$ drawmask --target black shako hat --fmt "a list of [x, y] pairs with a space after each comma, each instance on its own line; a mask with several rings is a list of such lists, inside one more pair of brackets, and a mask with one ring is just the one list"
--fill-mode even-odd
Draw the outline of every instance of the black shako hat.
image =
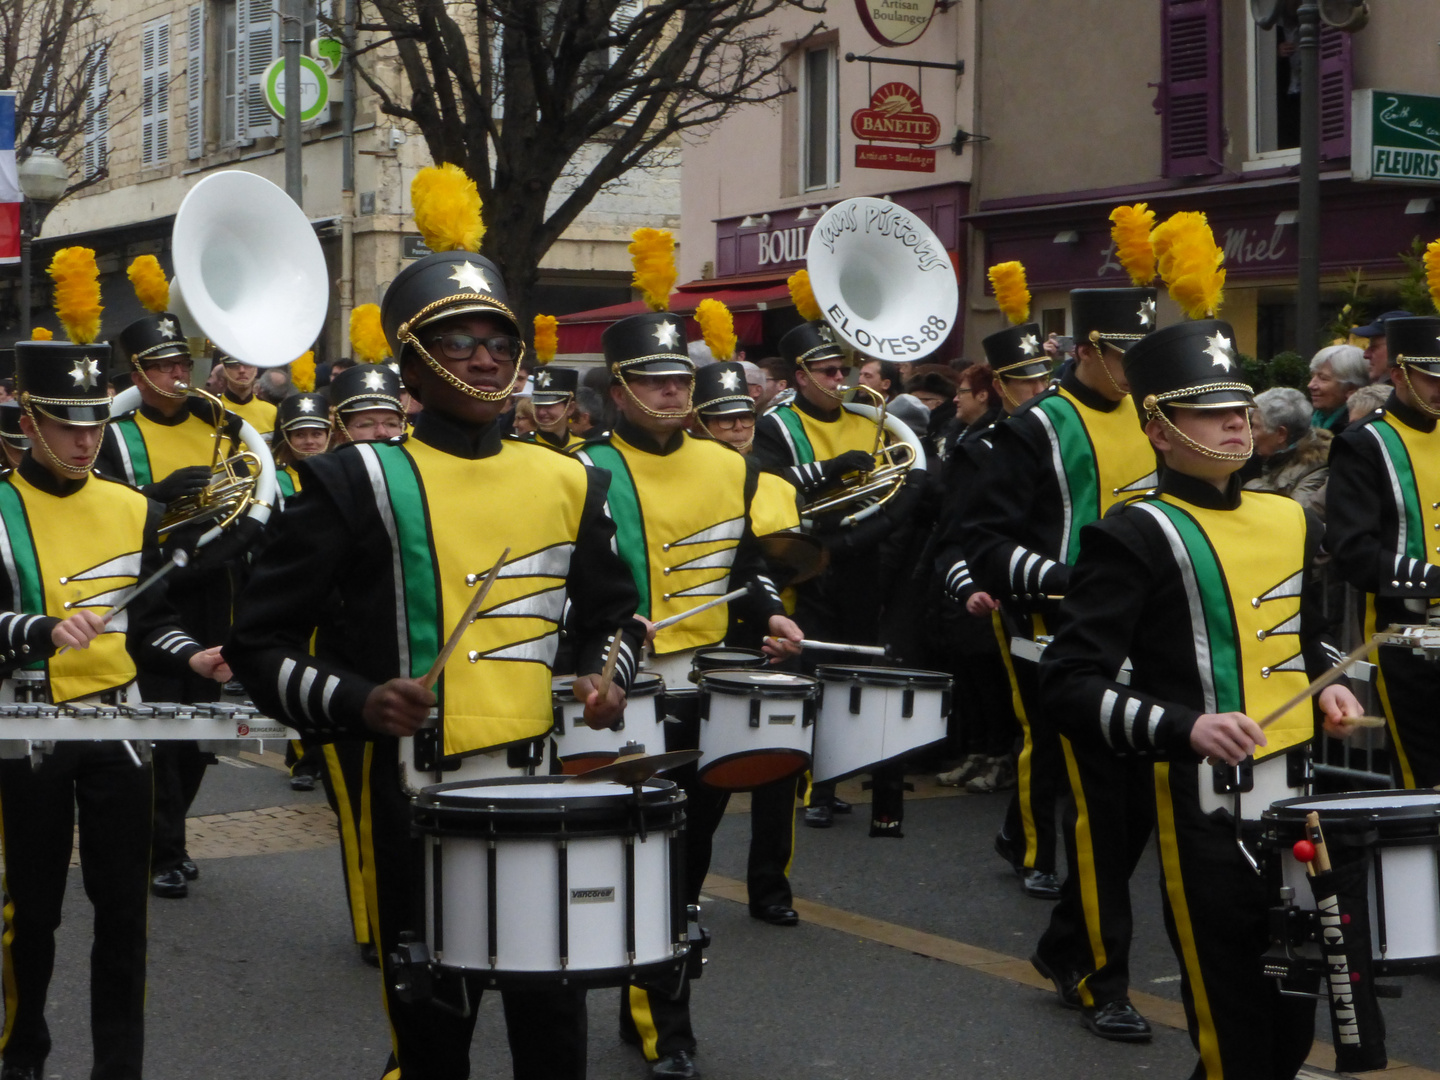
[[579, 373], [576, 369], [549, 365], [540, 365], [533, 375], [531, 399], [534, 405], [547, 405], [562, 404], [573, 398], [579, 382]]
[[284, 398], [277, 408], [276, 426], [283, 431], [310, 428], [329, 428], [329, 402], [325, 396], [317, 393], [297, 393]]
[[113, 354], [109, 342], [82, 345], [59, 341], [23, 341], [15, 343], [17, 394], [21, 406], [66, 423], [84, 426], [103, 425], [109, 418], [111, 405], [105, 376]]
[[1391, 318], [1383, 324], [1389, 362], [1393, 365], [1404, 365], [1417, 368], [1429, 374], [1440, 374], [1440, 318], [1432, 317]]
[[1012, 326], [984, 338], [981, 343], [990, 366], [996, 375], [1017, 379], [1047, 377], [1051, 374], [1051, 357], [1044, 351], [1041, 326], [1030, 322]]
[[480, 314], [496, 319], [505, 325], [505, 332], [520, 338], [517, 320], [508, 302], [506, 287], [499, 269], [489, 259], [469, 251], [455, 250], [428, 255], [404, 268], [390, 284], [380, 305], [382, 327], [396, 359], [403, 362], [405, 347], [420, 328], [436, 321], [464, 314]]
[[694, 409], [703, 415], [751, 414], [755, 412], [754, 402], [748, 391], [743, 365], [734, 361], [724, 361], [706, 365], [698, 369], [692, 401]]
[[24, 449], [29, 447], [29, 439], [24, 434], [20, 427], [20, 418], [23, 412], [18, 402], [13, 400], [0, 403], [0, 437], [17, 449]]
[[1164, 404], [1195, 408], [1214, 408], [1253, 404], [1253, 389], [1243, 382], [1238, 356], [1234, 348], [1235, 334], [1229, 323], [1213, 319], [1182, 322], [1147, 335], [1125, 354], [1124, 369], [1142, 424]]
[[602, 333], [602, 347], [606, 363], [613, 375], [693, 375], [695, 367], [686, 350], [686, 335], [684, 321], [679, 315], [665, 311], [643, 313], [623, 318], [610, 326]]
[[792, 365], [809, 364], [832, 359], [845, 360], [845, 353], [830, 326], [822, 320], [812, 320], [797, 326], [781, 337], [779, 345], [782, 356]]
[[1071, 323], [1075, 341], [1096, 344], [1110, 344], [1124, 353], [1155, 329], [1157, 290], [1150, 288], [1112, 288], [1108, 289], [1077, 289], [1070, 292]]
[[185, 358], [191, 355], [178, 318], [174, 314], [163, 312], [149, 314], [127, 325], [117, 336], [116, 345], [119, 351], [135, 370], [139, 370], [145, 361], [169, 358]]
[[390, 409], [405, 414], [400, 398], [401, 391], [400, 378], [393, 368], [386, 364], [372, 364], [366, 363], [347, 368], [332, 380], [329, 387], [330, 402], [338, 413], [346, 413], [376, 409]]

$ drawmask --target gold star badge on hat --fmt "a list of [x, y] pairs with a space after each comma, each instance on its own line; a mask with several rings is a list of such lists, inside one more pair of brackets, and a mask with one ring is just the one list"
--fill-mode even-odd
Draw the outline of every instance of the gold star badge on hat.
[[475, 264], [467, 262], [456, 264], [449, 277], [463, 289], [476, 293], [493, 293], [493, 286], [485, 272], [482, 268]]
[[1035, 334], [1025, 334], [1020, 343], [1021, 352], [1023, 356], [1030, 357], [1038, 355], [1040, 351], [1038, 339]]
[[1222, 334], [1218, 333], [1206, 339], [1207, 347], [1203, 352], [1212, 358], [1212, 362], [1215, 366], [1224, 368], [1228, 372], [1233, 366], [1233, 359], [1232, 344], [1228, 338]]
[[169, 340], [177, 337], [178, 329], [174, 321], [168, 318], [163, 318], [158, 321], [157, 327], [157, 331], [160, 336]]
[[674, 322], [666, 321], [657, 325], [653, 333], [658, 345], [675, 349], [678, 345], [678, 330]]
[[1148, 298], [1143, 301], [1137, 314], [1142, 327], [1151, 327], [1154, 325], [1156, 312], [1156, 305], [1154, 300]]
[[304, 398], [298, 402], [297, 407], [300, 412], [305, 413], [310, 413], [314, 412], [315, 404], [313, 400], [308, 398]]
[[722, 388], [729, 391], [734, 391], [738, 390], [738, 375], [733, 371], [726, 371], [721, 374], [720, 381]]
[[97, 385], [99, 370], [97, 362], [92, 358], [85, 358], [76, 360], [69, 374], [74, 381], [75, 388], [92, 389]]
[[367, 389], [378, 391], [384, 389], [385, 382], [383, 377], [379, 371], [370, 371], [365, 373], [364, 378], [364, 384]]
[[536, 375], [535, 379], [536, 387], [542, 389], [549, 387], [551, 380], [550, 373], [542, 371]]

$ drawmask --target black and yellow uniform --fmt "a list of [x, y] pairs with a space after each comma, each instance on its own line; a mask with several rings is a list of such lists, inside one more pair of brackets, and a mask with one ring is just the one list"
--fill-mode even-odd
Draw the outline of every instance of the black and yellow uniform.
[[243, 399], [236, 396], [227, 386], [220, 396], [228, 411], [238, 416], [250, 424], [258, 434], [269, 438], [276, 426], [277, 406], [253, 393]]
[[586, 441], [584, 437], [575, 434], [567, 428], [563, 437], [558, 437], [547, 431], [537, 428], [533, 435], [533, 441], [539, 444], [562, 452], [573, 453], [583, 447]]
[[[1350, 425], [1332, 444], [1326, 508], [1327, 528], [1326, 545], [1342, 578], [1367, 595], [1364, 631], [1367, 637], [1391, 625], [1425, 624], [1440, 602], [1440, 460], [1440, 433], [1436, 419], [1392, 396], [1382, 409]], [[1440, 694], [1440, 666], [1404, 647], [1380, 646], [1377, 687], [1389, 724], [1398, 778], [1405, 788], [1422, 788], [1440, 784], [1440, 728], [1434, 723], [1434, 702]]]
[[[131, 1080], [142, 1076], [146, 950], [153, 780], [149, 765], [139, 768], [118, 741], [60, 742], [32, 767], [31, 758], [0, 760], [0, 840], [4, 853], [3, 971], [5, 1022], [0, 1044], [5, 1070], [42, 1072], [52, 1044], [44, 1014], [78, 813], [81, 871], [95, 914], [91, 964], [91, 1024], [94, 1053], [93, 1076], [101, 1080]], [[9, 700], [59, 703], [80, 699], [113, 704], [122, 700], [141, 666], [167, 671], [185, 670], [200, 646], [179, 628], [161, 584], [139, 595], [87, 648], [58, 653], [51, 636], [56, 626], [79, 609], [101, 614], [163, 561], [154, 535], [161, 509], [130, 488], [92, 475], [62, 480], [35, 462], [37, 449], [0, 483], [0, 668]], [[26, 342], [20, 348], [20, 383], [38, 393], [44, 367], [58, 361], [65, 369], [83, 346]], [[90, 406], [99, 417], [67, 419], [92, 424], [105, 414], [104, 393]], [[51, 396], [35, 408], [66, 415]]]
[[283, 510], [284, 501], [296, 496], [302, 488], [302, 482], [294, 465], [277, 466], [276, 473], [277, 487]]
[[[626, 636], [616, 677], [628, 686], [641, 648], [634, 587], [612, 545], [615, 528], [605, 513], [606, 477], [565, 456], [502, 437], [498, 424], [467, 425], [427, 409], [406, 442], [355, 444], [298, 464], [305, 489], [280, 518], [276, 540], [260, 555], [225, 654], [262, 709], [317, 739], [371, 738], [361, 716], [369, 692], [390, 677], [418, 677], [428, 670], [478, 579], [509, 545], [511, 554], [494, 590], [437, 684], [443, 752], [463, 755], [532, 743], [551, 727], [550, 669], [564, 612], [582, 671], [599, 671], [611, 636], [622, 627]], [[375, 737], [369, 744], [360, 800], [367, 809], [361, 839], [368, 905], [384, 967], [402, 932], [424, 928], [415, 900], [419, 848], [409, 832], [409, 801], [400, 785], [399, 740]], [[584, 1070], [583, 994], [538, 991], [504, 994], [517, 1076], [581, 1076]], [[384, 982], [396, 1063], [405, 1077], [466, 1076], [474, 1020], [396, 998], [388, 971]], [[345, 615], [336, 643], [311, 657], [309, 647], [317, 616], [333, 592], [339, 595]], [[477, 978], [468, 987], [473, 1002], [483, 987]]]
[[[1211, 771], [1190, 748], [1190, 730], [1200, 713], [1240, 712], [1263, 717], [1339, 659], [1321, 633], [1320, 594], [1308, 570], [1320, 545], [1319, 521], [1288, 498], [1243, 490], [1235, 477], [1223, 493], [1207, 482], [1164, 470], [1158, 494], [1130, 504], [1082, 530], [1080, 555], [1041, 665], [1042, 703], [1075, 743], [1143, 765], [1152, 761], [1167, 929], [1182, 973], [1182, 990], [1191, 1036], [1200, 1056], [1194, 1078], [1276, 1080], [1295, 1076], [1313, 1040], [1314, 1000], [1281, 996], [1276, 983], [1262, 976], [1260, 957], [1268, 942], [1266, 885], [1237, 851], [1235, 823], [1224, 811], [1206, 816], [1199, 800], [1200, 786], [1212, 784]], [[1269, 727], [1262, 758], [1304, 753], [1315, 731], [1312, 710], [1301, 708]], [[1133, 670], [1128, 686], [1115, 679], [1127, 656]]]

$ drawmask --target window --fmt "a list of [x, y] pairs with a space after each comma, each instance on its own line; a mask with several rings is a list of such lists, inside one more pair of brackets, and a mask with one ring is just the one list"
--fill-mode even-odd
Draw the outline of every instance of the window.
[[101, 46], [90, 58], [86, 75], [89, 82], [85, 105], [83, 166], [86, 179], [91, 179], [106, 171], [108, 156], [108, 50]]
[[226, 145], [249, 145], [257, 138], [278, 135], [278, 123], [265, 104], [262, 89], [262, 78], [266, 69], [279, 53], [279, 15], [271, 0], [218, 0], [213, 11], [219, 23], [217, 50], [219, 56], [220, 142]]
[[187, 10], [186, 45], [187, 62], [186, 69], [186, 153], [189, 160], [198, 159], [204, 154], [204, 120], [205, 42], [204, 4], [194, 4]]
[[[1282, 163], [1298, 161], [1301, 123], [1299, 59], [1295, 52], [1299, 36], [1298, 28], [1279, 24], [1271, 30], [1262, 30], [1252, 24], [1249, 55], [1251, 121], [1248, 158], [1269, 167]], [[1322, 25], [1319, 38], [1321, 150], [1323, 159], [1348, 158], [1351, 84], [1350, 34]]]
[[141, 167], [151, 167], [164, 164], [169, 158], [169, 117], [170, 33], [169, 16], [147, 22], [142, 28], [141, 73], [142, 102], [141, 107]]
[[803, 190], [811, 190], [835, 187], [839, 181], [839, 150], [837, 50], [834, 45], [804, 51], [801, 78], [801, 173]]

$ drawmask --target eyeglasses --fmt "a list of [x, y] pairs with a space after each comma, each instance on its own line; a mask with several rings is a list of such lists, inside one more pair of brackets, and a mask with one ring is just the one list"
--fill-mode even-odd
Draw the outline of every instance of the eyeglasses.
[[827, 378], [848, 378], [852, 369], [848, 366], [836, 365], [833, 365], [821, 368], [810, 368], [811, 374]]
[[183, 359], [150, 361], [143, 364], [143, 369], [147, 371], [155, 371], [165, 374], [172, 374], [178, 372], [189, 372], [193, 367], [194, 361], [190, 358]]
[[481, 338], [455, 331], [428, 341], [428, 348], [451, 361], [465, 361], [473, 357], [478, 348], [483, 346], [491, 358], [500, 362], [513, 362], [520, 354], [522, 343], [519, 338], [511, 335], [497, 335]]
[[746, 428], [753, 428], [755, 424], [755, 417], [751, 414], [732, 414], [705, 418], [706, 425], [721, 429]]

